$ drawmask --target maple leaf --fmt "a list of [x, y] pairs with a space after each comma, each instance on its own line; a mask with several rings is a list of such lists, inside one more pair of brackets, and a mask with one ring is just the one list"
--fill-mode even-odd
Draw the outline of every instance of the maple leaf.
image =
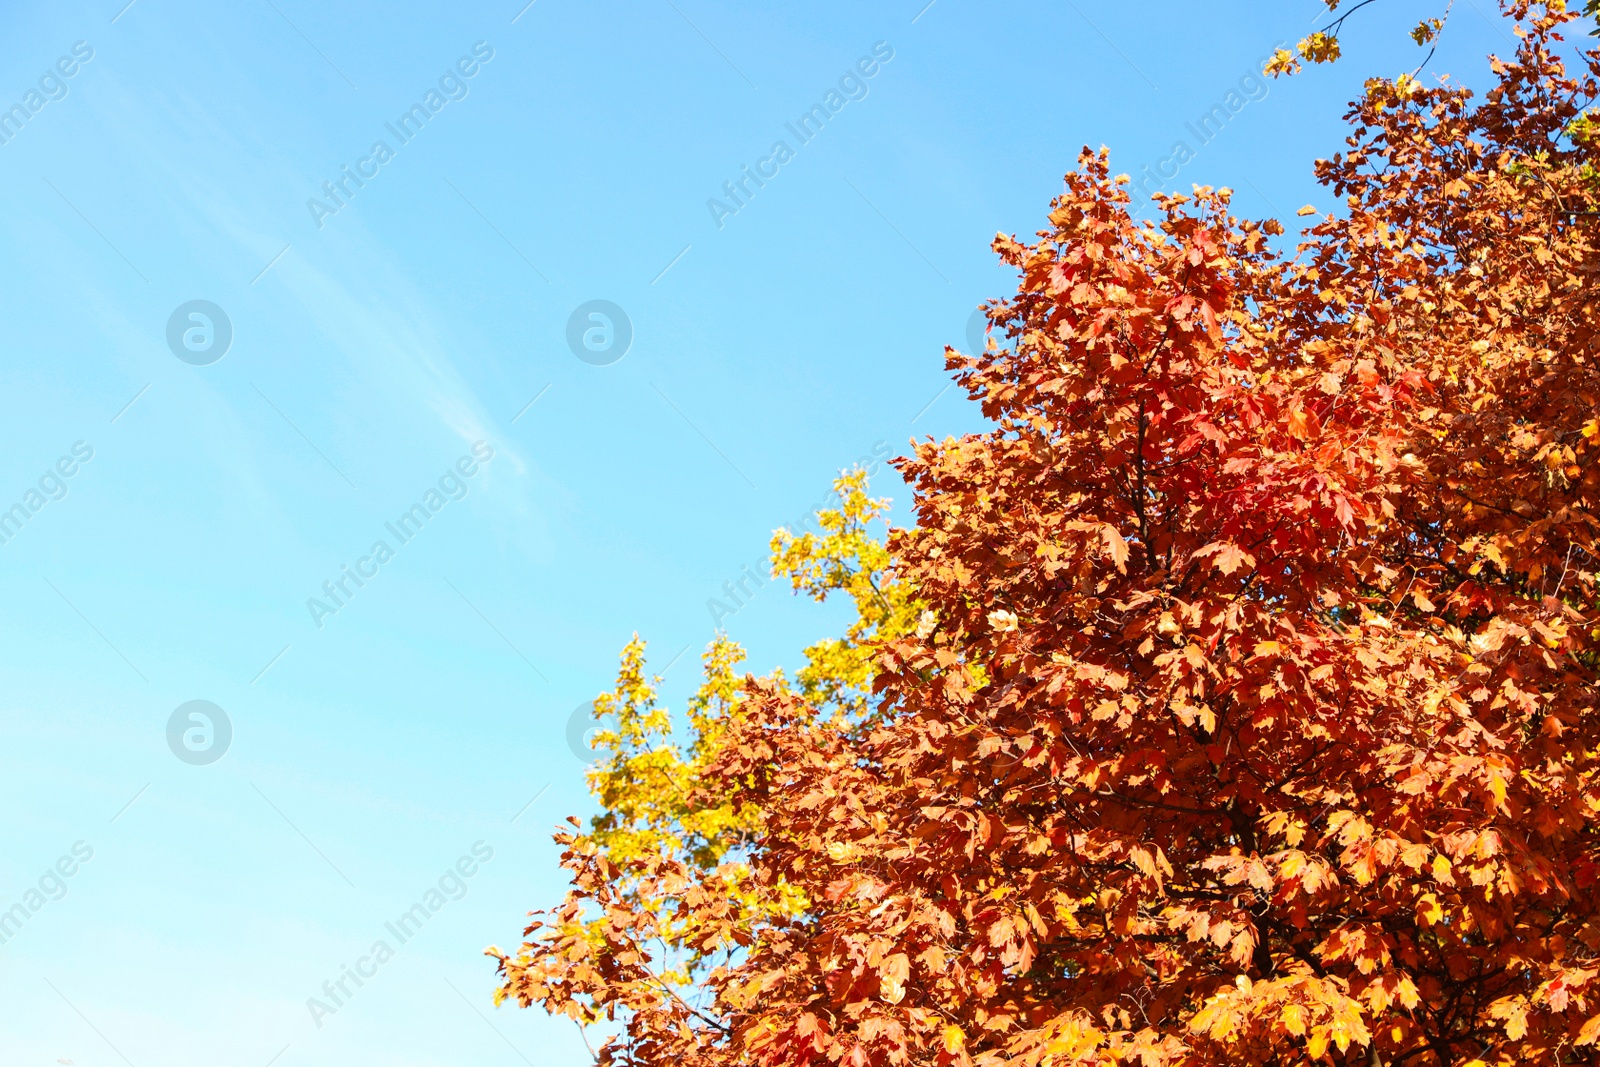
[[1231, 542], [1220, 542], [1207, 545], [1195, 553], [1197, 557], [1211, 555], [1214, 567], [1224, 575], [1231, 575], [1243, 566], [1254, 567], [1256, 563], [1255, 557]]
[[1108, 553], [1119, 572], [1126, 572], [1125, 565], [1129, 557], [1129, 546], [1115, 527], [1109, 524], [1101, 525], [1101, 531]]

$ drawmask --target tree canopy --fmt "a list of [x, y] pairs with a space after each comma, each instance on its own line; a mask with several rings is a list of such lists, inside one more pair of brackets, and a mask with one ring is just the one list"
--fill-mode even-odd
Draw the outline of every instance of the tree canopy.
[[655, 698], [638, 641], [627, 649], [592, 781], [602, 813], [559, 837], [573, 889], [499, 960], [503, 998], [605, 1028], [598, 1061], [627, 1067], [1344, 1064], [1425, 1066], [1600, 1063], [1600, 710], [1596, 710], [1600, 380], [1596, 367], [1600, 125], [1587, 109], [1600, 92], [1600, 53], [1558, 48], [1575, 11], [1505, 0], [1520, 26], [1516, 56], [1494, 59], [1489, 91], [1375, 78], [1351, 109], [1347, 149], [1315, 167], [1342, 205], [1284, 250], [1280, 223], [1237, 217], [1225, 188], [1158, 196], [1157, 220], [1137, 223], [1106, 151], [1084, 151], [1035, 242], [997, 236], [994, 251], [1020, 276], [1016, 294], [990, 304], [987, 349], [945, 357], [990, 430], [916, 445], [897, 465], [912, 490], [915, 525], [876, 538], [881, 508], [851, 474], [819, 535], [775, 538], [774, 567], [805, 593], [849, 595], [859, 616], [844, 638], [812, 648], [798, 678], [738, 676], [740, 650], [719, 638], [679, 736]]

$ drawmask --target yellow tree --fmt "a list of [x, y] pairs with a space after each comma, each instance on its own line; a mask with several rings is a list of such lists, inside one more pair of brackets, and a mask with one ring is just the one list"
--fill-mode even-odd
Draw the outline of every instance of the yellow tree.
[[[591, 714], [603, 725], [591, 742], [600, 755], [586, 776], [599, 808], [587, 833], [571, 834], [566, 843], [618, 872], [617, 901], [651, 914], [661, 952], [641, 984], [648, 992], [677, 998], [689, 1008], [707, 971], [729, 957], [723, 945], [720, 957], [701, 938], [705, 926], [661, 880], [631, 873], [665, 859], [701, 876], [717, 878], [733, 922], [742, 930], [775, 913], [797, 913], [807, 904], [803, 895], [786, 884], [764, 889], [752, 884], [741, 857], [761, 828], [762, 809], [734, 796], [740, 784], [710, 770], [745, 697], [739, 666], [747, 658], [739, 644], [720, 632], [702, 654], [702, 678], [679, 722], [658, 701], [660, 678], [647, 675], [645, 642], [636, 635], [623, 649], [615, 687], [595, 698]], [[914, 629], [919, 611], [906, 586], [897, 578], [885, 543], [888, 500], [870, 497], [865, 469], [843, 473], [834, 483], [836, 505], [816, 512], [818, 532], [777, 530], [770, 541], [772, 574], [819, 602], [844, 595], [855, 613], [842, 638], [827, 638], [808, 648], [793, 688], [779, 669], [765, 680], [776, 689], [794, 692], [823, 715], [845, 723], [868, 717], [873, 648]], [[605, 945], [608, 917], [571, 912], [562, 915], [562, 928], [597, 949]], [[527, 951], [513, 958], [490, 948], [505, 970], [528, 967]], [[569, 1012], [582, 1025], [596, 1021], [593, 1013]]]

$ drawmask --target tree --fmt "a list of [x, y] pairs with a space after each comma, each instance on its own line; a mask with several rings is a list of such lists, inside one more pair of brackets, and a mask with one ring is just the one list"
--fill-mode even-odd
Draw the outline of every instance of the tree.
[[[703, 675], [680, 730], [656, 700], [660, 679], [646, 677], [645, 643], [636, 636], [623, 650], [616, 686], [595, 700], [591, 714], [604, 725], [592, 742], [603, 755], [587, 774], [600, 808], [587, 835], [559, 836], [570, 849], [588, 854], [608, 873], [597, 897], [635, 911], [660, 950], [627, 971], [607, 970], [616, 985], [607, 996], [585, 1006], [569, 996], [560, 1010], [583, 1025], [665, 996], [696, 1016], [697, 988], [727, 949], [715, 924], [681, 905], [677, 892], [687, 874], [712, 878], [726, 905], [717, 916], [748, 932], [775, 915], [802, 912], [806, 900], [789, 886], [757, 886], [739, 860], [759, 834], [763, 811], [734, 795], [733, 783], [719, 778], [712, 766], [746, 697], [735, 668], [746, 658], [739, 645], [720, 633], [702, 655]], [[869, 497], [865, 470], [842, 473], [832, 488], [837, 505], [816, 513], [818, 532], [778, 530], [771, 541], [773, 575], [788, 578], [794, 591], [822, 601], [837, 593], [848, 596], [857, 616], [842, 638], [826, 639], [805, 650], [807, 665], [796, 674], [797, 696], [842, 729], [858, 730], [875, 715], [869, 701], [873, 670], [871, 651], [879, 641], [905, 633], [915, 624], [918, 608], [892, 570], [880, 528], [889, 502]], [[563, 925], [581, 956], [603, 962], [609, 955], [611, 915], [580, 916], [584, 898], [575, 894], [562, 911]], [[526, 945], [516, 958], [490, 948], [508, 977], [543, 964], [540, 949]], [[764, 680], [784, 692], [792, 689], [781, 671]], [[596, 977], [585, 971], [578, 987]]]
[[[920, 443], [898, 466], [914, 493], [915, 526], [892, 532], [876, 573], [892, 576], [896, 624], [858, 633], [850, 650], [876, 658], [871, 700], [843, 708], [826, 684], [798, 691], [780, 675], [732, 683], [732, 662], [710, 655], [721, 704], [690, 730], [703, 743], [667, 803], [608, 794], [592, 832], [560, 835], [574, 889], [514, 954], [498, 953], [504, 999], [622, 1028], [597, 1054], [603, 1065], [1177, 1065], [1326, 1063], [1428, 1067], [1600, 1062], [1600, 710], [1596, 710], [1600, 377], [1596, 362], [1600, 126], [1585, 108], [1600, 92], [1600, 53], [1585, 51], [1573, 76], [1554, 52], [1570, 14], [1561, 5], [1505, 0], [1523, 35], [1484, 98], [1406, 78], [1371, 81], [1350, 113], [1349, 149], [1316, 167], [1345, 210], [1313, 221], [1291, 258], [1275, 249], [1281, 225], [1235, 217], [1227, 189], [1160, 197], [1157, 223], [1131, 220], [1126, 179], [1086, 148], [1035, 243], [997, 236], [994, 249], [1020, 276], [1016, 296], [991, 304], [987, 350], [945, 358], [994, 427], [987, 433]], [[692, 812], [732, 811], [740, 829], [708, 851], [685, 843]], [[648, 847], [622, 848], [611, 827], [646, 823], [675, 828]]]
[[[1338, 10], [1347, 0], [1320, 0], [1335, 17], [1324, 27], [1301, 39], [1293, 51], [1280, 48], [1266, 65], [1265, 72], [1273, 76], [1298, 73], [1306, 62], [1316, 64], [1336, 61], [1343, 54], [1339, 36], [1347, 20], [1354, 14], [1378, 0], [1361, 0], [1349, 5], [1341, 15]], [[1410, 32], [1409, 36], [1417, 45], [1430, 48], [1428, 54], [1408, 78], [1416, 76], [1432, 57], [1454, 7], [1454, 0], [1449, 0], [1439, 15], [1422, 19]], [[1583, 0], [1583, 13], [1600, 23], [1600, 0]], [[1556, 12], [1564, 11], [1564, 3], [1548, 5]], [[1592, 36], [1600, 36], [1600, 28], [1590, 31]]]

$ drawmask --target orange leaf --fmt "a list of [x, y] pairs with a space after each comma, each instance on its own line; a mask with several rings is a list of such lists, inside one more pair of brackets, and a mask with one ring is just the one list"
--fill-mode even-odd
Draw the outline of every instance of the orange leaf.
[[1111, 558], [1121, 573], [1126, 573], [1125, 565], [1130, 553], [1128, 545], [1116, 528], [1108, 523], [1101, 526], [1102, 535]]

